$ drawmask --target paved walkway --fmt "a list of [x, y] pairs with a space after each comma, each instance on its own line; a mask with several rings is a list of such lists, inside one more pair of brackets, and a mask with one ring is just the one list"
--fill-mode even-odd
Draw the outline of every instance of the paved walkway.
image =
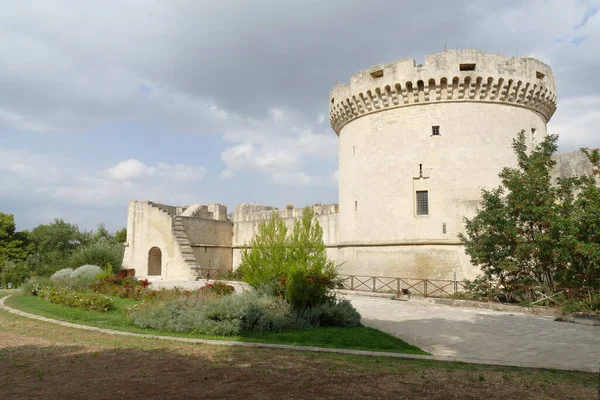
[[508, 365], [598, 371], [600, 367], [600, 327], [554, 321], [553, 317], [544, 317], [487, 310], [471, 309], [443, 306], [415, 300], [400, 301], [352, 295], [347, 296], [363, 317], [363, 324], [385, 331], [421, 348], [436, 356], [448, 356], [463, 360]]

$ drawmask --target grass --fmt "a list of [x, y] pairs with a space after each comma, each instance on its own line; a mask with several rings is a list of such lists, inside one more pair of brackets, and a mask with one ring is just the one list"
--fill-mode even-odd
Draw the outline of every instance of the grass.
[[[152, 398], [159, 392], [166, 398], [236, 398], [356, 398], [501, 399], [524, 398], [535, 400], [597, 399], [597, 373], [535, 369], [474, 364], [311, 352], [295, 352], [286, 350], [215, 346], [109, 335], [96, 332], [88, 332], [30, 319], [0, 311], [0, 382], [11, 382], [2, 388], [3, 398], [75, 398], [100, 399], [108, 396], [138, 399]], [[107, 391], [106, 382], [110, 382], [113, 392]]]
[[290, 345], [374, 351], [427, 355], [428, 353], [393, 336], [378, 330], [364, 326], [351, 328], [339, 327], [322, 327], [313, 329], [278, 332], [254, 333], [233, 337], [223, 337], [202, 335], [195, 333], [182, 333], [140, 328], [135, 325], [126, 315], [126, 308], [138, 303], [138, 300], [115, 298], [115, 308], [105, 313], [92, 312], [53, 304], [34, 296], [17, 293], [5, 301], [7, 305], [25, 312], [72, 323], [129, 332], [167, 336], [266, 343], [285, 344]]

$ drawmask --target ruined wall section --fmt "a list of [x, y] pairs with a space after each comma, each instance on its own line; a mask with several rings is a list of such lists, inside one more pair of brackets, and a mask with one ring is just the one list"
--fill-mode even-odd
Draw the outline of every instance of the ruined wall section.
[[[189, 217], [182, 217], [182, 222], [199, 268], [206, 269], [216, 269], [224, 271], [231, 270], [232, 262], [232, 247], [233, 225], [232, 221], [224, 220], [205, 219]], [[226, 215], [226, 211], [221, 215]]]
[[580, 151], [573, 151], [554, 155], [554, 160], [556, 164], [553, 171], [553, 180], [560, 178], [565, 178], [584, 175], [593, 175], [593, 166], [585, 154]]
[[123, 263], [124, 268], [134, 268], [137, 276], [141, 278], [148, 278], [148, 255], [151, 248], [156, 247], [160, 248], [162, 261], [161, 266], [161, 275], [152, 277], [156, 279], [182, 279], [186, 280], [193, 279], [193, 274], [189, 264], [189, 260], [186, 260], [173, 230], [173, 219], [176, 215], [177, 208], [147, 201], [130, 201], [128, 207], [127, 239]]

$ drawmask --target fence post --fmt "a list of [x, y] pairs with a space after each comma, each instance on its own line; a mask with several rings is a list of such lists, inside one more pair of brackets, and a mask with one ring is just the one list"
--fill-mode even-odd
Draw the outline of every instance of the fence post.
[[454, 283], [454, 294], [455, 296], [458, 290], [458, 284], [455, 278]]
[[375, 292], [376, 292], [376, 279], [373, 275], [372, 279], [373, 283], [372, 284], [372, 291]]
[[352, 274], [350, 277], [350, 290], [354, 290], [354, 277]]
[[396, 297], [399, 298], [400, 296], [401, 291], [400, 284], [400, 279], [398, 278], [396, 278], [397, 286], [397, 292]]
[[427, 297], [427, 279], [424, 279], [424, 297]]

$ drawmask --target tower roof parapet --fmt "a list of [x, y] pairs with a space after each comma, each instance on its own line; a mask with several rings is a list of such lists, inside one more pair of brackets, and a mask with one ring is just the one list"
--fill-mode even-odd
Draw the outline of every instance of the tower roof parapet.
[[338, 135], [345, 124], [361, 116], [389, 109], [430, 103], [447, 102], [474, 102], [495, 103], [528, 108], [542, 115], [547, 123], [557, 108], [555, 83], [551, 68], [546, 64], [536, 59], [515, 57], [508, 59], [502, 55], [485, 53], [474, 50], [450, 50], [442, 53], [425, 56], [425, 64], [418, 64], [412, 58], [376, 65], [358, 72], [352, 76], [349, 84], [337, 84], [330, 93], [330, 124]]

